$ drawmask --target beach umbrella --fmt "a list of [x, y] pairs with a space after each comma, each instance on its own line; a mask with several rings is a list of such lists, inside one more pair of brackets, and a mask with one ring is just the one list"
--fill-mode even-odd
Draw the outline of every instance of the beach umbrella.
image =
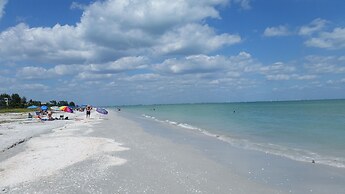
[[26, 108], [30, 109], [34, 109], [38, 108], [38, 106], [32, 105]]
[[99, 113], [104, 114], [108, 114], [108, 111], [105, 109], [101, 108], [97, 108], [96, 111]]
[[59, 107], [60, 110], [66, 112], [73, 113], [73, 111], [70, 107], [66, 106], [63, 106]]
[[58, 106], [54, 106], [50, 107], [50, 109], [56, 111], [60, 110]]
[[41, 110], [45, 111], [46, 109], [47, 111], [48, 107], [44, 105], [42, 107], [41, 105]]

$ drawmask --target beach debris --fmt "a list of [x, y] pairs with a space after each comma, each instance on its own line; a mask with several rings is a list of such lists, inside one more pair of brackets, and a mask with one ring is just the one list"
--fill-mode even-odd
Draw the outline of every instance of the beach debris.
[[1, 193], [7, 193], [8, 192], [8, 188], [4, 187], [6, 188], [2, 188], [0, 192]]
[[315, 164], [315, 160], [311, 160], [313, 161], [311, 162]]
[[8, 150], [15, 147], [16, 146], [25, 142], [32, 138], [33, 137], [29, 137], [27, 138], [21, 139], [10, 146], [9, 146], [6, 148], [0, 151], [5, 152], [7, 150]]

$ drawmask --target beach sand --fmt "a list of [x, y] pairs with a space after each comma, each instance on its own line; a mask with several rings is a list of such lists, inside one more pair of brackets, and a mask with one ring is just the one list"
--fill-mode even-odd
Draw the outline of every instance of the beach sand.
[[[44, 123], [29, 123], [25, 134], [26, 141], [0, 153], [0, 193], [344, 193], [345, 183], [345, 173], [344, 169], [303, 162], [299, 162], [259, 152], [236, 148], [220, 140], [195, 132], [175, 127], [167, 126], [163, 123], [155, 123], [145, 117], [134, 117], [122, 112], [110, 111], [110, 115], [102, 116], [93, 112], [90, 119], [84, 119], [85, 115], [77, 112], [71, 121], [52, 121]], [[2, 125], [3, 134], [14, 128], [20, 131], [23, 126], [19, 123], [12, 123], [10, 129], [4, 130]], [[19, 138], [12, 138], [13, 143]]]

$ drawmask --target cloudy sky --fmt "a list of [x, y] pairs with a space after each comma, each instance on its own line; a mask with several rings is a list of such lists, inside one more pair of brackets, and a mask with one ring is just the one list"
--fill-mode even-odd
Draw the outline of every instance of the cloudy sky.
[[64, 100], [73, 101], [79, 104], [110, 105], [133, 104], [251, 101], [341, 98], [345, 98], [345, 0], [173, 0], [0, 0], [0, 93], [17, 93], [30, 99], [45, 101], [54, 100]]

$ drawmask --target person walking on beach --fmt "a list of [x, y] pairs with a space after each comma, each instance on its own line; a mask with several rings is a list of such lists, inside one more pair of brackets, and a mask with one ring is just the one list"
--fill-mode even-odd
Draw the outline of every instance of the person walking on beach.
[[89, 104], [86, 108], [86, 118], [90, 118], [90, 116], [92, 108]]

